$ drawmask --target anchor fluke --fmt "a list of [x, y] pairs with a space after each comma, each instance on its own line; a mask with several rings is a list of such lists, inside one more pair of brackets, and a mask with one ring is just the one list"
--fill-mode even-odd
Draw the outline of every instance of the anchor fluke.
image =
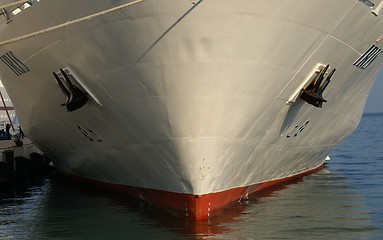
[[61, 104], [61, 106], [66, 106], [68, 112], [72, 112], [82, 107], [86, 104], [88, 100], [86, 94], [75, 85], [71, 82], [70, 78], [66, 72], [62, 69], [60, 69], [60, 73], [61, 75], [64, 79], [61, 78], [57, 73], [53, 72], [53, 74], [62, 92], [66, 95], [67, 99], [65, 103]]
[[331, 72], [326, 75], [327, 72], [329, 68], [329, 65], [327, 65], [321, 69], [314, 78], [312, 82], [306, 88], [302, 89], [302, 91], [300, 97], [302, 99], [308, 103], [316, 107], [321, 108], [323, 104], [323, 102], [327, 102], [328, 101], [324, 99], [322, 95], [324, 91], [330, 82], [330, 81], [336, 70], [336, 69], [331, 70]]

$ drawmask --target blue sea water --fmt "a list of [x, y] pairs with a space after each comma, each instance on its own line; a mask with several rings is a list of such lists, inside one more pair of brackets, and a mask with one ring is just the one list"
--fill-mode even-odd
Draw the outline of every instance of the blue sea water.
[[305, 177], [290, 184], [250, 198], [224, 211], [221, 215], [202, 222], [196, 222], [175, 218], [159, 209], [142, 203], [133, 199], [129, 199], [88, 186], [70, 182], [58, 176], [51, 176], [37, 180], [17, 184], [12, 186], [0, 185], [0, 239], [58, 239], [62, 240], [77, 239], [383, 239], [383, 114], [370, 114], [363, 117], [360, 125], [349, 138], [332, 152], [330, 161], [322, 171]]

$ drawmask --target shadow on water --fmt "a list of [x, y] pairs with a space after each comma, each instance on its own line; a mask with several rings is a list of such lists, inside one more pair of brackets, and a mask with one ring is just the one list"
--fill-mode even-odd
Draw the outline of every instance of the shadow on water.
[[[12, 185], [4, 185], [0, 197], [0, 206], [6, 206], [8, 212], [0, 211], [0, 218], [7, 219], [0, 222], [0, 229], [5, 230], [0, 234], [0, 238], [33, 239], [103, 239], [109, 237], [116, 239], [199, 239], [205, 239], [220, 235], [227, 235], [234, 231], [230, 225], [241, 220], [237, 218], [251, 205], [264, 203], [259, 198], [271, 196], [274, 191], [285, 189], [287, 185], [281, 186], [253, 195], [239, 203], [235, 203], [220, 215], [204, 221], [194, 221], [175, 217], [160, 209], [131, 197], [100, 188], [100, 187], [59, 176], [53, 178], [37, 181], [20, 182]], [[303, 180], [297, 179], [288, 184], [295, 184]], [[30, 231], [26, 233], [23, 225], [27, 225]], [[29, 212], [36, 217], [27, 216]]]
[[73, 181], [62, 177], [54, 177], [7, 187], [0, 186], [0, 239], [383, 239], [383, 211], [381, 205], [383, 194], [381, 187], [383, 180], [381, 173], [383, 169], [383, 148], [379, 147], [382, 143], [383, 129], [380, 133], [368, 134], [383, 126], [383, 116], [369, 121], [368, 128], [364, 122], [351, 138], [333, 152], [331, 162], [320, 172], [258, 194], [233, 205], [219, 215], [208, 220], [196, 222], [173, 217], [162, 210], [132, 198], [90, 185]]
[[372, 219], [364, 203], [364, 199], [356, 193], [354, 187], [347, 182], [347, 178], [333, 172], [328, 167], [318, 173], [263, 192], [233, 205], [218, 216], [208, 220], [196, 222], [174, 217], [159, 209], [132, 198], [109, 192], [91, 185], [76, 182], [60, 177], [49, 179], [22, 187], [18, 186], [7, 194], [1, 196], [0, 203], [8, 212], [0, 211], [0, 238], [31, 239], [174, 239], [278, 239], [285, 238], [304, 239], [308, 236], [312, 239], [318, 239], [339, 237], [345, 239], [367, 239], [378, 230], [370, 224]]

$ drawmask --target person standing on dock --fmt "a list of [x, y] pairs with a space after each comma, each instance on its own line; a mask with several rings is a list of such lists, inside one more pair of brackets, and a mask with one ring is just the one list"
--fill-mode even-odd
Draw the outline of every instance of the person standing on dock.
[[22, 129], [20, 125], [19, 128], [20, 139], [23, 139], [24, 137], [24, 131], [23, 133]]
[[11, 126], [8, 122], [6, 125], [6, 134], [7, 140], [11, 140], [10, 128]]
[[6, 131], [5, 133], [4, 129], [1, 129], [0, 132], [0, 140], [6, 140], [7, 138]]

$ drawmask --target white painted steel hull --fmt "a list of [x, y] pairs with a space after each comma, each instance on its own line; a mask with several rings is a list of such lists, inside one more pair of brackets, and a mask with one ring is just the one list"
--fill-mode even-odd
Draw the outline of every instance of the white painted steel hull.
[[[30, 70], [19, 76], [0, 61], [0, 76], [14, 104], [23, 129], [38, 147], [53, 160], [56, 167], [63, 172], [102, 182], [184, 194], [204, 195], [294, 176], [321, 166], [329, 152], [347, 137], [358, 125], [371, 86], [382, 64], [382, 57], [377, 57], [373, 63], [363, 70], [352, 65], [373, 43], [382, 34], [382, 17], [373, 15], [363, 3], [353, 0], [268, 1], [248, 0], [205, 0], [196, 4], [186, 0], [148, 0], [143, 3], [54, 31], [0, 46], [0, 55], [12, 51]], [[8, 24], [0, 20], [0, 38], [1, 42], [123, 4], [128, 1], [54, 0], [42, 1], [13, 17]], [[298, 98], [294, 103], [286, 103], [319, 63], [328, 64], [337, 70], [323, 96], [328, 102], [317, 108]], [[69, 66], [101, 104], [91, 99], [84, 107], [69, 113], [60, 104], [66, 101], [51, 73]], [[0, 6], [8, 1], [0, 0]]]

